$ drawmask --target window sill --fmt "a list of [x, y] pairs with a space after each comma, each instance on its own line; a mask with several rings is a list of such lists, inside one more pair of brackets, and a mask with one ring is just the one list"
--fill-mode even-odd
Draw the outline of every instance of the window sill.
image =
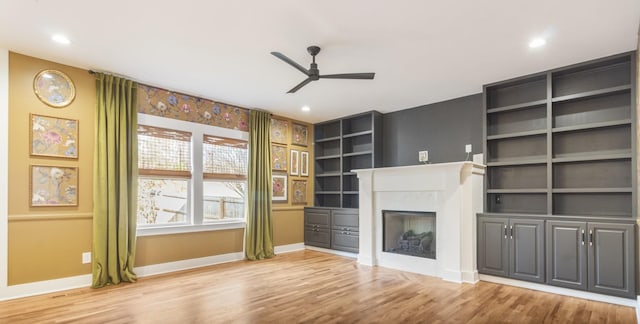
[[245, 228], [245, 221], [226, 221], [224, 222], [220, 222], [195, 225], [160, 226], [156, 227], [148, 227], [138, 228], [136, 232], [137, 237], [149, 236], [164, 235], [184, 233], [198, 232], [211, 231], [224, 230]]

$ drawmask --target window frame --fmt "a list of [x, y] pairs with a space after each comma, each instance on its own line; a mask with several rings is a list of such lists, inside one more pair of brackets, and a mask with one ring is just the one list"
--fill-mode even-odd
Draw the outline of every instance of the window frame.
[[187, 224], [158, 224], [137, 226], [137, 236], [145, 236], [181, 233], [244, 228], [246, 221], [243, 219], [231, 219], [212, 222], [204, 222], [204, 205], [203, 184], [205, 180], [203, 174], [203, 143], [204, 135], [218, 136], [245, 141], [249, 141], [249, 133], [244, 131], [230, 129], [174, 119], [138, 113], [138, 124], [190, 132], [192, 135], [192, 166], [189, 190], [188, 195], [188, 201], [190, 212], [188, 217], [191, 221]]

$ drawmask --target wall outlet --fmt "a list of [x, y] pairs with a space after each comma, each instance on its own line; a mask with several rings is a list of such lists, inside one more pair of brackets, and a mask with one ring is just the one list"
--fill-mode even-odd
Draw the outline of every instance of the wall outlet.
[[91, 252], [85, 252], [83, 253], [82, 254], [82, 263], [84, 264], [91, 263], [92, 259]]
[[428, 162], [428, 151], [419, 151], [419, 162], [425, 163]]
[[470, 144], [466, 144], [465, 147], [465, 153], [471, 153], [472, 151], [472, 145]]

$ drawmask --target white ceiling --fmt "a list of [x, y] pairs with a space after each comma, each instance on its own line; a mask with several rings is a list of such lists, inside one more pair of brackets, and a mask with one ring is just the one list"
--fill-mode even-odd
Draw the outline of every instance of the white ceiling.
[[[83, 68], [116, 73], [144, 83], [245, 107], [265, 109], [277, 114], [309, 122], [316, 122], [370, 110], [386, 113], [481, 92], [484, 84], [635, 49], [640, 21], [640, 0], [493, 0], [428, 1], [424, 0], [363, 0], [335, 1], [281, 0], [259, 1], [236, 0], [218, 1], [120, 0], [98, 1], [76, 0], [0, 0], [0, 48]], [[306, 78], [303, 74], [268, 53], [278, 50], [307, 68], [311, 58], [305, 50], [311, 44], [323, 48], [316, 61], [322, 74], [353, 72], [376, 72], [375, 81], [325, 79], [311, 83], [293, 95], [285, 92]], [[527, 44], [534, 36], [547, 36], [547, 46], [531, 50]], [[73, 42], [66, 46], [50, 42], [53, 33], [63, 33]], [[311, 112], [305, 113], [299, 109], [304, 105], [311, 106]]]

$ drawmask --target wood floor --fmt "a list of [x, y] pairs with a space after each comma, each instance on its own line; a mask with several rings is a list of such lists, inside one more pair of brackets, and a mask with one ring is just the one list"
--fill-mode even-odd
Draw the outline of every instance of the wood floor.
[[255, 262], [242, 261], [140, 279], [138, 283], [114, 286], [96, 290], [87, 288], [15, 300], [0, 302], [0, 323], [258, 323], [635, 323], [635, 312], [633, 308], [595, 302], [484, 282], [473, 285], [449, 283], [436, 278], [381, 268], [362, 266], [352, 259], [307, 250], [279, 255], [273, 259]]

